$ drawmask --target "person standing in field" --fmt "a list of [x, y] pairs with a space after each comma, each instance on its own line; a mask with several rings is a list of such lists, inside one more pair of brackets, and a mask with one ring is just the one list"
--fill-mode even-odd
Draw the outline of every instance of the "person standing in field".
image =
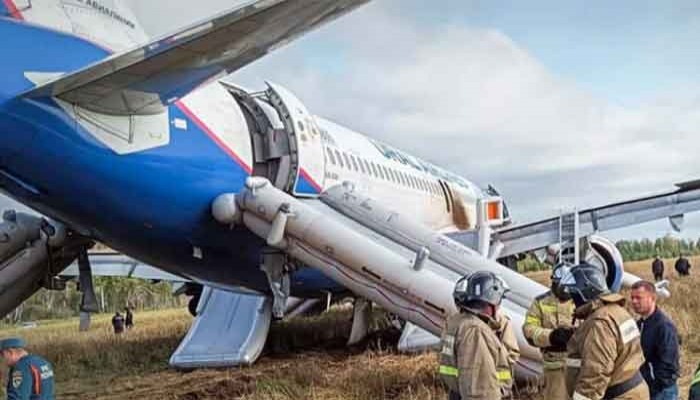
[[125, 322], [124, 317], [118, 312], [116, 312], [116, 313], [112, 319], [112, 323], [113, 329], [115, 334], [118, 335], [122, 334], [124, 332]]
[[133, 317], [133, 313], [130, 308], [130, 307], [126, 306], [124, 312], [125, 310], [125, 324], [126, 330], [130, 330], [133, 328], [134, 324]]
[[664, 271], [665, 267], [663, 262], [658, 255], [656, 255], [654, 260], [652, 263], [652, 272], [654, 276], [655, 281], [658, 282], [662, 280], [663, 280]]

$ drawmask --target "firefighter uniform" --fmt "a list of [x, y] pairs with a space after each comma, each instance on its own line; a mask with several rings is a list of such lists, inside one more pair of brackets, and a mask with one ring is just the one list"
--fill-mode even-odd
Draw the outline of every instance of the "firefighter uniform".
[[517, 337], [513, 329], [513, 325], [509, 317], [503, 313], [499, 311], [496, 316], [496, 326], [495, 333], [508, 352], [508, 359], [512, 371], [520, 356], [520, 349], [518, 344]]
[[541, 350], [543, 357], [544, 381], [544, 389], [542, 393], [543, 398], [549, 400], [569, 399], [566, 384], [566, 359], [567, 355], [566, 348], [562, 346], [554, 346], [550, 341], [550, 335], [557, 328], [573, 328], [573, 317], [575, 306], [572, 301], [560, 301], [552, 291], [548, 291], [534, 300], [527, 313], [525, 323], [522, 328], [524, 336], [529, 343]]
[[441, 339], [442, 349], [440, 355], [440, 363], [439, 372], [443, 380], [453, 393], [459, 393], [463, 400], [472, 399], [495, 400], [501, 399], [510, 395], [512, 380], [511, 362], [509, 358], [509, 351], [499, 339], [496, 333], [496, 321], [490, 321], [487, 317], [466, 311], [452, 315], [448, 320]]
[[27, 355], [20, 359], [14, 367], [10, 368], [8, 376], [7, 389], [7, 400], [50, 400], [54, 399], [54, 373], [51, 365], [44, 359], [35, 355]]
[[633, 318], [624, 308], [625, 300], [620, 294], [607, 293], [575, 309], [575, 317], [585, 320], [578, 328], [568, 344], [567, 372], [569, 391], [575, 400], [623, 399], [649, 400], [648, 388], [639, 371], [644, 361], [640, 340], [640, 333]]

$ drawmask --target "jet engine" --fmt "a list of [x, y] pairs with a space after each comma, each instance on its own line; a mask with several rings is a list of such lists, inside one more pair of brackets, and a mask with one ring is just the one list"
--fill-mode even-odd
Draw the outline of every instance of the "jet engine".
[[0, 318], [9, 313], [43, 286], [51, 288], [53, 275], [57, 272], [51, 267], [65, 268], [63, 251], [53, 256], [51, 248], [61, 246], [66, 238], [64, 229], [58, 224], [51, 223], [43, 218], [27, 214], [7, 210], [3, 215], [0, 224]]

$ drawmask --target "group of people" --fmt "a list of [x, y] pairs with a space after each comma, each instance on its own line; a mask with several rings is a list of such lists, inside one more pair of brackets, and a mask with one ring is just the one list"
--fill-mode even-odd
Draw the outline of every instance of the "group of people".
[[118, 335], [123, 334], [125, 330], [129, 330], [133, 328], [134, 322], [133, 317], [133, 313], [129, 307], [124, 308], [124, 315], [117, 311], [112, 319], [112, 326], [115, 334]]
[[[543, 358], [543, 398], [549, 400], [651, 399], [656, 400], [678, 399], [679, 355], [679, 338], [673, 322], [656, 304], [656, 286], [648, 281], [638, 281], [632, 287], [630, 298], [631, 307], [639, 317], [636, 321], [625, 308], [626, 298], [609, 290], [603, 272], [597, 267], [585, 263], [572, 267], [561, 265], [556, 267], [551, 274], [551, 290], [535, 298], [526, 315], [522, 331], [528, 342], [541, 350]], [[441, 339], [439, 374], [449, 389], [449, 400], [468, 399], [507, 399], [512, 393], [514, 366], [519, 357], [519, 349], [511, 322], [498, 308], [509, 289], [505, 281], [493, 272], [481, 271], [459, 279], [452, 295], [459, 311], [447, 320]], [[38, 400], [53, 399], [54, 374], [51, 364], [42, 358], [27, 352], [25, 342], [17, 337], [0, 341], [0, 356], [9, 367], [7, 394], [9, 400]], [[133, 313], [127, 306], [124, 317], [118, 311], [112, 320], [115, 335], [133, 327]], [[700, 400], [700, 365], [691, 382], [689, 400]]]
[[[630, 301], [632, 309], [640, 316], [636, 321], [625, 307], [627, 301], [623, 295], [609, 291], [603, 271], [586, 263], [572, 267], [560, 265], [552, 271], [551, 290], [535, 299], [528, 311], [522, 330], [528, 342], [541, 350], [543, 358], [543, 380], [542, 397], [547, 400], [652, 399], [678, 399], [679, 355], [679, 338], [673, 322], [656, 304], [656, 286], [648, 281], [640, 281], [632, 286]], [[501, 399], [510, 396], [513, 385], [513, 369], [518, 351], [500, 338], [514, 336], [498, 332], [504, 325], [499, 308], [508, 287], [500, 277], [490, 272], [477, 272], [460, 280], [455, 287], [453, 296], [459, 312], [449, 318], [442, 335], [439, 374], [450, 390], [450, 399]], [[700, 400], [700, 365], [692, 383], [689, 400]]]
[[[676, 261], [674, 267], [679, 276], [686, 276], [690, 275], [691, 264], [687, 258], [681, 253]], [[652, 262], [652, 273], [656, 282], [660, 281], [664, 279], [665, 266], [663, 261], [658, 254]]]

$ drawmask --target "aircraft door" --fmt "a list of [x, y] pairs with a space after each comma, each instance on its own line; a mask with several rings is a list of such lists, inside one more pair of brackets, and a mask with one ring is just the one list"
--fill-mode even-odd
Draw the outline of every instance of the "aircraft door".
[[437, 182], [439, 182], [441, 190], [442, 193], [445, 201], [446, 211], [449, 215], [452, 213], [453, 205], [453, 200], [451, 188], [449, 187], [448, 183], [441, 179]]
[[288, 135], [292, 159], [290, 174], [291, 187], [285, 189], [298, 197], [317, 197], [323, 189], [325, 177], [325, 160], [323, 143], [320, 131], [314, 118], [299, 99], [286, 89], [273, 83], [267, 82], [268, 87], [267, 96], [271, 104], [277, 111]]

